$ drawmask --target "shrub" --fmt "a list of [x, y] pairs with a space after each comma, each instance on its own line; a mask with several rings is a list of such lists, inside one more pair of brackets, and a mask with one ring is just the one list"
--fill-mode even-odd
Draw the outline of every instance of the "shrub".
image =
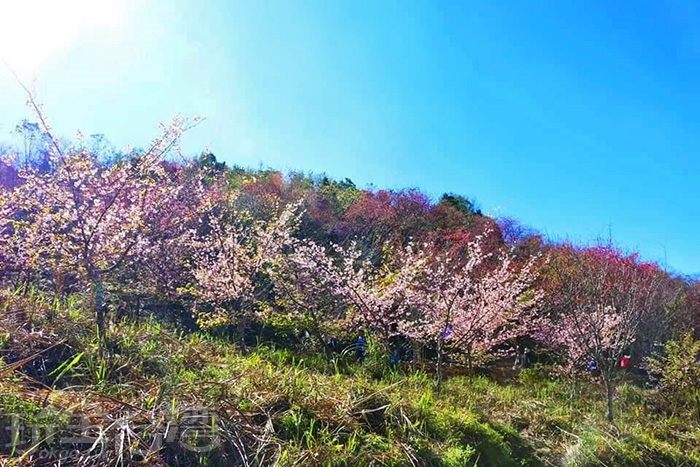
[[678, 340], [672, 340], [666, 343], [662, 353], [654, 355], [648, 359], [647, 366], [651, 374], [659, 375], [659, 393], [667, 407], [674, 412], [680, 408], [692, 411], [696, 416], [700, 416], [700, 362], [698, 358], [700, 351], [700, 340], [696, 340], [689, 334]]

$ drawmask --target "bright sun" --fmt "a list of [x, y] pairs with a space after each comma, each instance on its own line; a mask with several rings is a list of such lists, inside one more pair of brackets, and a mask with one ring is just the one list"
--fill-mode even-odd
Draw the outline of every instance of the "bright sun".
[[120, 26], [126, 19], [125, 0], [0, 0], [0, 58], [6, 62], [18, 73], [33, 73], [50, 57], [81, 39], [84, 35], [92, 32], [112, 30]]

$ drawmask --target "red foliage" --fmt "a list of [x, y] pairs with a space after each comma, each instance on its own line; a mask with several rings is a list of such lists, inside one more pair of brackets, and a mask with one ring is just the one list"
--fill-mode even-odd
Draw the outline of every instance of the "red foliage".
[[[505, 246], [498, 226], [493, 219], [486, 217], [474, 217], [468, 226], [457, 227], [457, 225], [432, 232], [431, 236], [440, 254], [445, 254], [455, 261], [455, 266], [460, 266], [469, 259], [469, 245], [478, 240], [485, 259], [478, 270], [485, 270], [494, 265], [494, 261], [498, 256], [500, 250]], [[448, 206], [437, 205], [434, 210], [446, 213], [450, 216], [461, 216], [460, 212]]]
[[387, 242], [391, 242], [397, 245], [403, 245], [411, 239], [420, 238], [426, 233], [428, 228], [427, 215], [430, 209], [430, 202], [426, 195], [416, 190], [389, 191], [381, 190], [376, 192], [366, 191], [363, 198], [353, 204], [343, 216], [338, 225], [336, 232], [340, 237], [355, 236], [370, 238], [375, 246], [380, 246]]

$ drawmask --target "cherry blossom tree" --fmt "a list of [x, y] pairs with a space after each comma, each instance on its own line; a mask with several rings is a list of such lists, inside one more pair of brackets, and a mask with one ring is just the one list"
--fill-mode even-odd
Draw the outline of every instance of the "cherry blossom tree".
[[530, 289], [536, 273], [534, 267], [538, 257], [533, 257], [523, 268], [514, 269], [512, 258], [506, 254], [501, 258], [497, 267], [481, 273], [476, 272], [488, 256], [482, 253], [480, 238], [469, 244], [466, 261], [458, 261], [446, 254], [434, 256], [431, 247], [418, 251], [410, 261], [414, 264], [420, 264], [424, 269], [419, 281], [413, 283], [409, 301], [421, 310], [420, 317], [415, 324], [417, 333], [424, 342], [435, 343], [437, 352], [436, 371], [439, 385], [443, 379], [443, 364], [445, 348], [449, 346], [463, 352], [466, 356], [471, 370], [474, 355], [489, 351], [515, 336], [522, 327], [522, 319], [525, 313], [540, 305], [541, 293]]
[[120, 269], [119, 274], [115, 281], [119, 284], [117, 290], [120, 300], [119, 309], [121, 313], [138, 313], [142, 306], [149, 302], [160, 303], [177, 303], [181, 301], [180, 290], [193, 280], [189, 261], [191, 254], [189, 246], [190, 233], [201, 225], [201, 214], [213, 202], [222, 196], [221, 182], [207, 183], [206, 171], [195, 164], [166, 164], [169, 182], [178, 186], [177, 192], [172, 192], [167, 204], [147, 218], [145, 230], [149, 248], [141, 252], [137, 260]]
[[636, 255], [625, 255], [608, 245], [585, 249], [566, 246], [560, 250], [549, 266], [549, 280], [555, 295], [553, 303], [555, 310], [548, 322], [542, 322], [541, 339], [549, 342], [563, 351], [567, 365], [572, 369], [585, 367], [590, 360], [594, 361], [605, 387], [608, 419], [613, 422], [614, 376], [619, 369], [621, 358], [641, 336], [643, 327], [661, 323], [664, 319], [664, 306], [671, 299], [670, 290], [664, 287], [666, 276], [656, 265], [639, 261]]
[[67, 273], [75, 275], [89, 289], [87, 304], [95, 313], [99, 336], [105, 335], [105, 315], [104, 282], [121, 268], [134, 261], [151, 247], [148, 240], [148, 229], [152, 219], [159, 216], [165, 207], [181, 188], [180, 184], [173, 183], [162, 162], [164, 156], [179, 144], [180, 136], [197, 121], [177, 117], [167, 126], [162, 126], [162, 131], [147, 151], [109, 166], [102, 165], [86, 150], [64, 150], [51, 133], [51, 129], [35, 101], [30, 98], [49, 145], [52, 169], [43, 174], [31, 168], [21, 171], [22, 183], [2, 196], [3, 213], [2, 220], [3, 243], [13, 245], [17, 260], [24, 268], [39, 268], [51, 271], [56, 279]]
[[269, 270], [275, 289], [281, 298], [279, 302], [283, 305], [288, 320], [300, 324], [304, 330], [308, 331], [328, 353], [329, 349], [324, 336], [333, 332], [343, 322], [345, 309], [343, 297], [341, 293], [343, 280], [334, 257], [329, 253], [329, 249], [308, 239], [294, 239], [288, 251], [283, 252], [274, 259]]
[[421, 271], [421, 262], [411, 262], [410, 245], [395, 258], [386, 261], [382, 268], [374, 268], [369, 259], [365, 258], [355, 242], [351, 242], [347, 247], [332, 245], [336, 254], [341, 260], [335, 272], [338, 276], [335, 280], [339, 285], [338, 294], [344, 298], [350, 307], [346, 325], [351, 328], [365, 330], [379, 336], [382, 342], [387, 343], [391, 337], [398, 335], [413, 336], [415, 332], [416, 312], [409, 300], [410, 286]]
[[205, 328], [237, 323], [241, 348], [245, 350], [244, 335], [247, 320], [254, 312], [258, 301], [260, 280], [272, 263], [292, 242], [291, 235], [298, 220], [298, 204], [291, 204], [281, 210], [279, 215], [268, 221], [254, 220], [248, 212], [235, 210], [235, 193], [230, 200], [212, 204], [204, 216], [205, 226], [190, 233], [191, 268], [194, 281], [187, 291], [196, 298], [195, 312], [200, 325]]

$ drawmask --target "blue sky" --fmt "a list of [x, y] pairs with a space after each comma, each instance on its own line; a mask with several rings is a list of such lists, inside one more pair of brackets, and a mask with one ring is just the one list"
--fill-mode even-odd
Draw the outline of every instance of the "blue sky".
[[[35, 14], [43, 0], [27, 0], [26, 6], [0, 6], [0, 51], [27, 82], [36, 76], [38, 93], [57, 130], [68, 137], [81, 128], [86, 134], [103, 133], [118, 146], [145, 144], [155, 133], [157, 124], [177, 113], [203, 115], [208, 120], [185, 137], [184, 148], [194, 154], [209, 145], [218, 158], [230, 163], [319, 172], [382, 188], [418, 187], [435, 197], [446, 191], [474, 197], [485, 212], [514, 217], [554, 238], [586, 242], [611, 234], [616, 242], [683, 273], [700, 273], [700, 252], [696, 240], [700, 227], [697, 178], [700, 160], [700, 8], [689, 1], [585, 2], [272, 1], [107, 0], [98, 7], [85, 0], [71, 0], [43, 15]], [[26, 113], [22, 93], [4, 71], [0, 79], [0, 134], [5, 136]]]

